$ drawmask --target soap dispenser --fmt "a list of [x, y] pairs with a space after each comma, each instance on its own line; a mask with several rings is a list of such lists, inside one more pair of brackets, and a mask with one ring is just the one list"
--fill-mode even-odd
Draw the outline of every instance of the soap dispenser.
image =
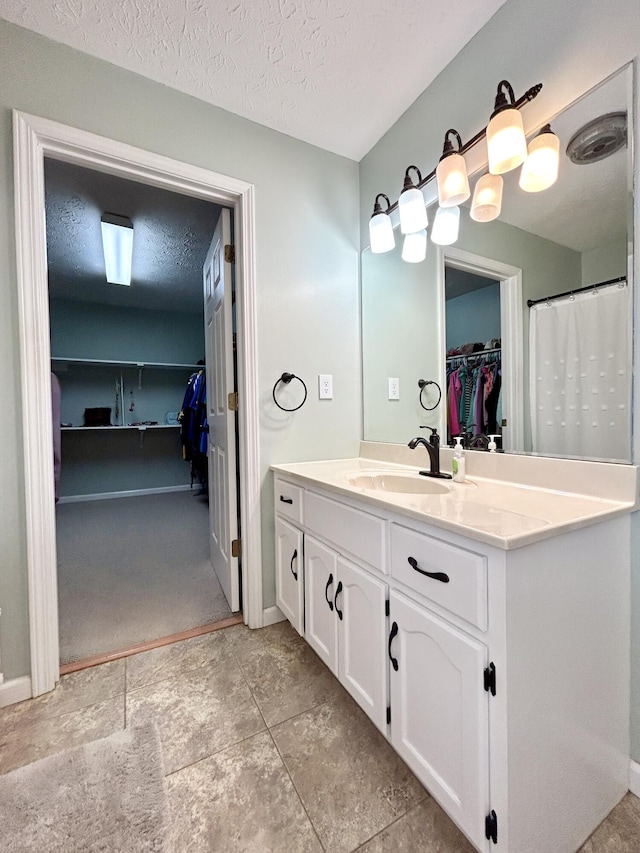
[[464, 452], [462, 445], [462, 436], [457, 436], [453, 438], [456, 443], [454, 448], [452, 464], [453, 481], [456, 482], [461, 483], [465, 482], [465, 466], [466, 462]]
[[499, 436], [501, 435], [489, 435], [489, 439], [490, 439], [488, 446], [489, 453], [490, 452], [496, 452], [497, 448], [496, 439], [501, 437]]

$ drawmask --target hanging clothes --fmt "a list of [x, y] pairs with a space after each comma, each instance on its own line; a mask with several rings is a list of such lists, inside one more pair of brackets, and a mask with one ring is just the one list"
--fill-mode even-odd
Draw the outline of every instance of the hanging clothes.
[[475, 353], [471, 356], [463, 355], [447, 356], [447, 439], [450, 444], [454, 436], [466, 434], [473, 436], [494, 434], [501, 435], [501, 407], [501, 350], [497, 348], [489, 351]]
[[206, 374], [204, 368], [191, 375], [188, 381], [187, 386], [178, 420], [181, 425], [182, 458], [190, 462], [191, 480], [192, 487], [195, 480], [206, 486], [208, 479], [208, 427], [206, 397]]

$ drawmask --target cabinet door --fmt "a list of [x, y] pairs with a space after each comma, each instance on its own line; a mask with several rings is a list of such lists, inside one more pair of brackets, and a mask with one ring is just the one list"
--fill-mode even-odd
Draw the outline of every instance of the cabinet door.
[[276, 602], [281, 611], [299, 633], [303, 635], [304, 625], [304, 582], [303, 559], [303, 533], [286, 521], [276, 517]]
[[343, 685], [379, 728], [386, 733], [387, 686], [386, 629], [385, 605], [387, 590], [387, 584], [341, 557], [338, 560], [338, 584], [335, 602], [339, 636], [338, 673]]
[[390, 671], [392, 744], [433, 796], [480, 849], [485, 848], [484, 821], [489, 801], [488, 782], [488, 694], [484, 691], [483, 672], [487, 664], [487, 647], [398, 593], [390, 594], [390, 627], [388, 652], [392, 665]]
[[305, 538], [305, 638], [324, 663], [337, 675], [337, 647], [338, 621], [334, 606], [334, 597], [337, 586], [337, 554], [332, 550], [308, 534]]

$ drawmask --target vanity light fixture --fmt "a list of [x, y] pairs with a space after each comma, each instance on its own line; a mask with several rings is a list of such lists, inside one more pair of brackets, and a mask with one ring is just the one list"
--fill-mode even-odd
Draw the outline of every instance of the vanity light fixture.
[[460, 215], [460, 208], [456, 206], [454, 207], [439, 207], [436, 213], [431, 234], [431, 239], [434, 244], [441, 245], [450, 245], [456, 242], [458, 238]]
[[398, 205], [401, 234], [412, 234], [426, 229], [428, 222], [424, 196], [421, 190], [413, 182], [409, 174], [412, 169], [417, 173], [418, 181], [422, 183], [422, 176], [420, 170], [415, 166], [410, 166], [406, 169], [403, 189], [399, 198]]
[[109, 213], [105, 213], [101, 218], [101, 227], [103, 250], [105, 263], [106, 279], [108, 283], [130, 286], [131, 282], [133, 242], [133, 224], [128, 217]]
[[503, 180], [501, 175], [496, 175], [489, 173], [485, 173], [478, 181], [475, 187], [470, 215], [473, 220], [479, 222], [488, 222], [494, 220], [499, 216], [501, 209], [503, 186]]
[[[395, 246], [395, 240], [392, 223], [388, 212], [390, 205], [389, 198], [383, 193], [379, 193], [376, 197], [372, 216], [369, 222], [369, 226], [370, 244], [372, 253], [384, 253], [392, 250]], [[383, 212], [379, 199], [381, 198], [385, 199], [387, 207]]]
[[402, 253], [401, 258], [408, 263], [420, 263], [426, 258], [427, 238], [426, 228], [420, 231], [405, 235], [403, 243]]
[[[499, 175], [516, 168], [524, 162], [527, 156], [527, 144], [521, 114], [515, 106], [515, 98], [513, 90], [508, 81], [504, 80], [499, 83], [493, 111], [486, 133], [489, 168], [490, 174]], [[508, 93], [510, 100], [508, 100], [504, 90]]]
[[529, 151], [528, 156], [522, 167], [519, 182], [520, 188], [527, 192], [538, 192], [546, 189], [555, 183], [558, 175], [559, 159], [559, 149], [560, 145], [558, 137], [552, 131], [548, 123], [539, 132], [529, 144]]
[[[450, 129], [446, 132], [442, 154], [436, 170], [439, 204], [441, 208], [453, 207], [464, 203], [470, 196], [470, 191], [466, 163], [460, 151], [462, 147], [462, 141], [458, 132], [454, 129]], [[455, 151], [449, 135], [455, 135], [459, 148]]]

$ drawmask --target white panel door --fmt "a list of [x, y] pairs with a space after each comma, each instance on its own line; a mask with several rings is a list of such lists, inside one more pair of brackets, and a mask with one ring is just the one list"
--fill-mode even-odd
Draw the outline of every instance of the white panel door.
[[308, 534], [305, 538], [305, 638], [324, 663], [337, 675], [338, 621], [334, 605], [334, 598], [337, 587], [337, 554], [332, 550]]
[[339, 638], [338, 671], [341, 682], [381, 731], [386, 732], [387, 686], [386, 628], [385, 605], [387, 590], [386, 584], [341, 557], [338, 560], [338, 583], [335, 599]]
[[280, 518], [276, 518], [275, 530], [276, 534], [276, 602], [283, 614], [297, 631], [302, 635], [304, 630], [304, 581], [303, 558], [303, 535], [301, 531], [288, 522]]
[[234, 392], [232, 298], [231, 266], [224, 259], [224, 245], [230, 243], [230, 212], [223, 208], [203, 268], [207, 397], [207, 412], [209, 432], [208, 464], [211, 562], [231, 610], [238, 611], [240, 607], [239, 559], [231, 554], [232, 541], [238, 537], [235, 423], [235, 413], [228, 408], [228, 394]]
[[484, 823], [489, 801], [488, 720], [488, 695], [484, 689], [483, 673], [487, 663], [487, 647], [398, 593], [392, 591], [390, 597], [390, 630], [388, 652], [392, 664], [390, 672], [392, 744], [433, 796], [481, 850], [486, 844]]

